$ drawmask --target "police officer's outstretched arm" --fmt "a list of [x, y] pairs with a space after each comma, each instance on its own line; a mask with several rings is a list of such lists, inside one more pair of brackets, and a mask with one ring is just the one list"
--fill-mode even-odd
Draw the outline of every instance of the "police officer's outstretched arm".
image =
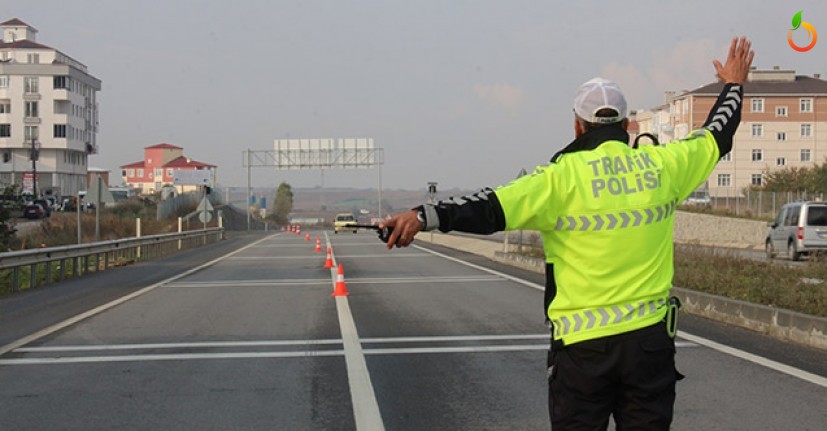
[[719, 150], [719, 157], [729, 153], [732, 147], [733, 137], [740, 121], [743, 90], [742, 86], [747, 80], [754, 53], [751, 49], [751, 42], [744, 37], [732, 39], [727, 59], [726, 57], [724, 64], [714, 59], [713, 64], [716, 71], [716, 77], [725, 85], [716, 102], [712, 108], [703, 126], [714, 135]]
[[433, 204], [422, 205], [408, 212], [399, 214], [381, 223], [379, 227], [389, 227], [393, 229], [388, 238], [387, 247], [406, 247], [412, 243], [415, 235], [420, 231], [425, 230], [429, 231], [437, 229], [442, 232], [457, 231], [481, 234], [488, 234], [503, 230], [505, 226], [504, 212], [493, 189], [485, 188], [479, 192], [456, 198], [452, 197]]

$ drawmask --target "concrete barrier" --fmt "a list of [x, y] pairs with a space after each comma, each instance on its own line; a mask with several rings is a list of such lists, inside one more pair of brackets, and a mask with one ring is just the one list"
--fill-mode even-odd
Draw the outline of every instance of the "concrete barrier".
[[675, 242], [713, 246], [736, 248], [763, 249], [768, 228], [766, 222], [717, 216], [712, 215], [677, 211], [673, 238]]

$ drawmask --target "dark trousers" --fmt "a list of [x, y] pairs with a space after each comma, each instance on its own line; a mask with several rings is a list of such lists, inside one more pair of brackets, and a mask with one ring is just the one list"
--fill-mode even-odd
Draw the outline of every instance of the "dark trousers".
[[610, 415], [613, 415], [618, 430], [668, 430], [672, 421], [676, 381], [683, 377], [676, 371], [674, 359], [675, 352], [674, 341], [668, 335], [663, 322], [649, 327], [623, 334], [577, 343], [563, 347], [553, 343], [548, 359], [549, 371], [549, 409], [553, 431], [584, 430], [607, 430]]

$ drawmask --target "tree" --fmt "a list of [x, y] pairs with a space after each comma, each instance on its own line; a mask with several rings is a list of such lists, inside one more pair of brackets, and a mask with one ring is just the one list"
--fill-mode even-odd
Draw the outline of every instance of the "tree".
[[753, 187], [754, 190], [774, 192], [789, 192], [815, 194], [827, 191], [827, 163], [816, 164], [812, 167], [790, 167], [782, 169], [770, 171], [769, 169], [765, 170], [764, 175], [765, 183], [760, 187]]
[[288, 216], [293, 208], [293, 195], [292, 188], [287, 182], [282, 182], [278, 187], [272, 207], [272, 212], [270, 217], [276, 224], [288, 224]]

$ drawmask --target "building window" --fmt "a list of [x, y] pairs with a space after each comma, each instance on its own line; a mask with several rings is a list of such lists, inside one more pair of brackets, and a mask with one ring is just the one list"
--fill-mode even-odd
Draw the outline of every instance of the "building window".
[[134, 169], [128, 169], [127, 172], [127, 177], [132, 178], [135, 176], [135, 172]]
[[174, 173], [173, 175], [173, 169], [169, 168], [167, 170], [167, 177], [173, 177]]
[[786, 133], [784, 132], [777, 132], [777, 141], [785, 141], [786, 139]]
[[70, 77], [66, 76], [54, 76], [53, 81], [53, 88], [56, 89], [67, 89], [67, 83]]
[[753, 149], [752, 152], [752, 161], [755, 162], [759, 162], [763, 160], [763, 150], [761, 149]]
[[39, 93], [38, 77], [24, 77], [24, 93]]
[[0, 100], [0, 114], [6, 114], [11, 113], [11, 105], [9, 100]]
[[30, 53], [28, 54], [27, 55], [27, 62], [31, 64], [39, 64], [39, 54], [37, 53]]
[[718, 174], [717, 181], [719, 187], [727, 187], [731, 186], [731, 175], [729, 174]]
[[763, 125], [761, 124], [752, 124], [751, 130], [752, 134], [752, 137], [762, 137], [763, 135]]
[[144, 174], [144, 170], [142, 169], [137, 169], [137, 177], [142, 178], [143, 178]]
[[762, 184], [762, 174], [752, 174], [751, 179], [751, 184], [755, 186], [761, 186]]
[[720, 158], [720, 161], [723, 162], [728, 162], [732, 160], [732, 153], [730, 152]]
[[801, 137], [810, 137], [811, 135], [811, 124], [801, 124], [801, 128], [800, 129], [801, 133]]
[[800, 99], [800, 112], [804, 113], [806, 112], [807, 113], [812, 112], [812, 100], [814, 99], [808, 98], [804, 98]]
[[788, 115], [788, 110], [787, 106], [779, 106], [777, 107], [776, 108], [776, 117], [787, 117]]
[[801, 149], [800, 152], [800, 161], [805, 162], [810, 162], [811, 160], [811, 150], [809, 149]]
[[38, 102], [36, 101], [26, 101], [25, 104], [25, 117], [30, 118], [34, 118], [39, 117], [38, 112]]
[[38, 126], [26, 126], [24, 130], [24, 135], [26, 140], [37, 139], [39, 138], [39, 131]]
[[783, 157], [781, 157], [776, 159], [776, 165], [779, 166], [785, 166], [786, 164], [786, 159]]
[[751, 101], [751, 112], [764, 112], [764, 99], [762, 98], [752, 98]]
[[9, 124], [0, 124], [0, 137], [11, 137], [11, 125]]
[[65, 138], [66, 136], [66, 125], [64, 124], [55, 124], [54, 127], [54, 137], [57, 138]]
[[0, 88], [8, 88], [9, 86], [9, 76], [7, 75], [0, 75]]

